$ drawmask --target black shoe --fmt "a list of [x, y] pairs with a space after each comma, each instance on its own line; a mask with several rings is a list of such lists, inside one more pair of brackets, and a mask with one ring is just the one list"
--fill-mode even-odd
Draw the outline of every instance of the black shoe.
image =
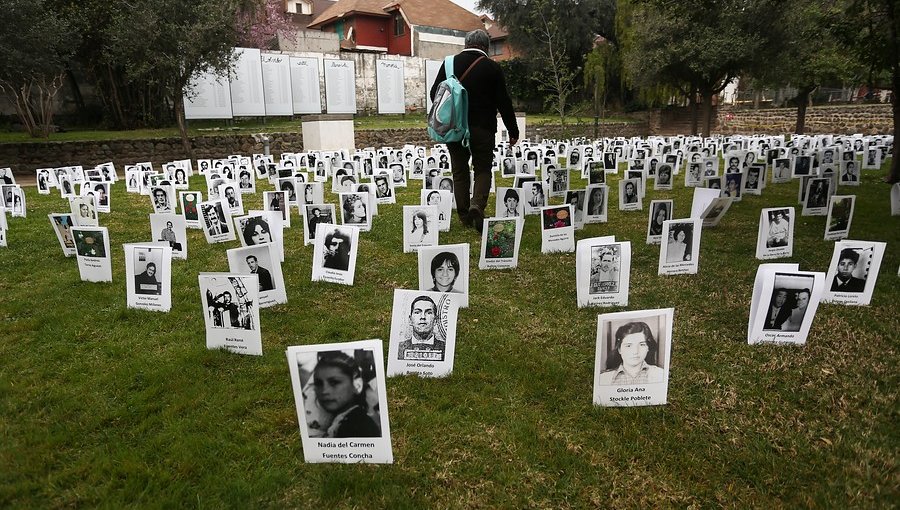
[[480, 235], [483, 231], [484, 221], [484, 215], [482, 211], [474, 207], [469, 210], [469, 216], [473, 226]]
[[469, 228], [473, 226], [471, 217], [467, 210], [465, 213], [459, 212], [458, 216], [461, 223], [465, 228]]

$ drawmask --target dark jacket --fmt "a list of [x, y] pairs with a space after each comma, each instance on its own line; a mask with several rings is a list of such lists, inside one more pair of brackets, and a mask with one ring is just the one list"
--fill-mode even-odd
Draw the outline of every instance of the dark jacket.
[[[500, 65], [489, 58], [484, 58], [475, 66], [461, 82], [467, 91], [469, 106], [469, 125], [496, 132], [497, 128], [497, 112], [499, 111], [511, 138], [519, 139], [519, 132], [511, 100], [507, 91], [504, 77]], [[454, 57], [454, 74], [459, 78], [463, 75], [472, 63], [485, 53], [472, 48], [461, 52]], [[446, 79], [443, 61], [436, 79], [431, 88], [430, 97], [434, 99], [439, 84]]]

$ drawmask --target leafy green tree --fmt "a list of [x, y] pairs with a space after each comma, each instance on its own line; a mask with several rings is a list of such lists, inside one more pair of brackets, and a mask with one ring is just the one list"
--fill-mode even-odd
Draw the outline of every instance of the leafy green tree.
[[706, 0], [698, 2], [674, 2], [666, 0], [632, 1], [629, 39], [623, 47], [624, 68], [630, 83], [641, 88], [664, 86], [670, 86], [682, 91], [690, 99], [699, 95], [703, 116], [703, 135], [708, 136], [712, 128], [712, 99], [722, 91], [726, 85], [751, 66], [753, 61], [765, 54], [764, 50], [775, 41], [771, 20], [781, 15], [786, 6], [775, 0]]
[[4, 12], [4, 28], [0, 33], [0, 89], [13, 98], [14, 107], [20, 120], [29, 134], [34, 137], [48, 137], [52, 124], [54, 98], [64, 83], [65, 67], [71, 53], [72, 33], [65, 19], [46, 7], [44, 0], [0, 0], [0, 12]]
[[594, 138], [598, 137], [599, 120], [603, 115], [607, 103], [607, 99], [612, 81], [620, 66], [617, 50], [611, 43], [604, 43], [596, 46], [586, 57], [584, 71], [584, 86], [590, 91], [592, 108], [594, 113]]

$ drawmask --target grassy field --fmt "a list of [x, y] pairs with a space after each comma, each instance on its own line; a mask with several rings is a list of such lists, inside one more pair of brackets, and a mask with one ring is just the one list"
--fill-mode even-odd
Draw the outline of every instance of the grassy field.
[[[644, 243], [650, 199], [673, 198], [676, 218], [689, 214], [692, 190], [648, 191], [643, 212], [621, 213], [611, 206], [609, 223], [578, 230], [578, 239], [612, 234], [633, 244], [630, 310], [675, 307], [669, 405], [658, 407], [603, 409], [591, 403], [597, 314], [620, 309], [576, 309], [574, 254], [541, 255], [537, 217], [527, 218], [517, 270], [477, 271], [479, 236], [453, 220], [452, 231], [440, 234], [441, 244], [471, 242], [470, 308], [459, 311], [455, 372], [444, 380], [425, 380], [410, 376], [388, 379], [387, 390], [395, 461], [393, 465], [305, 465], [284, 349], [288, 346], [389, 337], [392, 289], [417, 287], [416, 255], [402, 253], [401, 204], [418, 203], [419, 183], [399, 192], [399, 204], [381, 207], [372, 232], [362, 234], [355, 287], [310, 282], [312, 247], [304, 247], [297, 222], [286, 234], [285, 276], [289, 303], [262, 311], [263, 357], [247, 357], [206, 349], [197, 272], [228, 270], [225, 250], [240, 243], [207, 246], [200, 230], [189, 231], [189, 261], [173, 261], [173, 310], [166, 314], [126, 309], [122, 243], [149, 240], [149, 198], [125, 193], [123, 182], [113, 187], [112, 213], [101, 217], [113, 240], [113, 284], [81, 283], [75, 259], [64, 259], [46, 214], [68, 211], [66, 201], [27, 190], [29, 218], [9, 218], [9, 245], [0, 256], [0, 508], [110, 507], [514, 508], [781, 507], [891, 507], [900, 502], [898, 372], [900, 217], [889, 217], [889, 187], [880, 181], [883, 172], [866, 172], [860, 187], [840, 190], [859, 196], [850, 238], [889, 243], [871, 307], [820, 306], [805, 347], [746, 345], [747, 318], [757, 261], [754, 257], [759, 210], [771, 206], [796, 206], [797, 183], [775, 185], [733, 206], [718, 227], [703, 231], [697, 276], [656, 276], [659, 248]], [[803, 270], [826, 271], [834, 243], [822, 241], [825, 217], [798, 218], [793, 258]], [[245, 199], [246, 208], [261, 208], [261, 193]]]
[[[24, 132], [0, 131], [0, 143], [87, 141], [181, 137], [176, 126], [166, 128], [127, 130], [73, 129], [51, 134], [48, 139], [32, 138]], [[188, 131], [190, 136], [207, 136], [220, 134], [251, 133], [299, 132], [301, 127], [300, 114], [292, 118], [278, 117], [270, 117], [261, 122], [261, 118], [238, 118], [230, 121], [214, 120], [200, 120], [190, 121]], [[357, 115], [354, 119], [355, 129], [379, 129], [426, 128], [426, 117], [424, 113], [397, 115]], [[528, 115], [528, 122], [533, 125], [558, 124], [560, 119], [552, 115]], [[566, 118], [567, 124], [593, 124], [593, 118], [575, 116]], [[635, 122], [627, 117], [610, 117], [601, 119], [600, 123], [627, 122]]]

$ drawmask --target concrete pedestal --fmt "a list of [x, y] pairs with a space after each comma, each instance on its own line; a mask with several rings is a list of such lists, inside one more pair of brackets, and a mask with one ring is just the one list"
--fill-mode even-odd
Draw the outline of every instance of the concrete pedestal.
[[[509, 135], [501, 117], [498, 114], [498, 129], [495, 138], [495, 144], [499, 144], [503, 141], [509, 141]], [[524, 139], [526, 136], [526, 116], [525, 112], [515, 112], [517, 127], [518, 125], [520, 139]]]
[[331, 150], [346, 149], [352, 153], [355, 149], [355, 138], [352, 114], [321, 114], [301, 116], [301, 120], [304, 151]]

